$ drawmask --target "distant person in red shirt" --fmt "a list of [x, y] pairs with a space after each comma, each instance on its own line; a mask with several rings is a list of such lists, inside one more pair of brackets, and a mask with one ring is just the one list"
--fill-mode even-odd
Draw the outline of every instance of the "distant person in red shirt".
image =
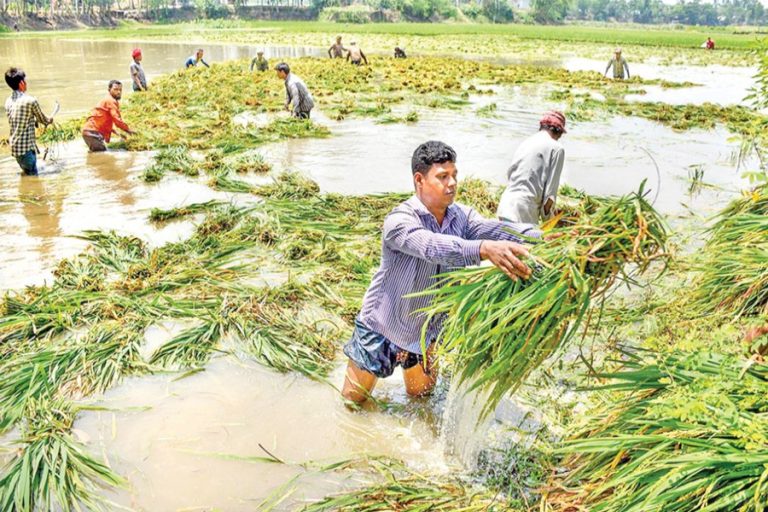
[[110, 142], [111, 134], [115, 131], [114, 126], [123, 130], [126, 134], [131, 135], [134, 133], [122, 119], [119, 107], [119, 103], [122, 93], [122, 85], [120, 81], [114, 80], [110, 80], [108, 87], [109, 93], [93, 110], [83, 127], [82, 136], [90, 151], [95, 152], [106, 151], [106, 143]]
[[705, 43], [705, 48], [708, 50], [714, 50], [715, 48], [715, 44], [714, 39], [713, 41], [711, 37], [708, 37]]

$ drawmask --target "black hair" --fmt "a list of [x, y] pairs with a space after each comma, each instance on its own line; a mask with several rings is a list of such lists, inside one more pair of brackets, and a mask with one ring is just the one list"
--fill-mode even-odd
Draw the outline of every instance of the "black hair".
[[540, 124], [540, 130], [547, 130], [556, 134], [558, 134], [563, 133], [563, 129], [557, 126], [553, 126], [546, 124], [541, 123], [543, 124]]
[[118, 80], [110, 80], [108, 86], [108, 90], [112, 90], [111, 89], [114, 85], [118, 85], [122, 86], [122, 83]]
[[434, 163], [456, 162], [457, 155], [454, 149], [448, 145], [440, 141], [427, 141], [416, 148], [412, 157], [412, 174], [418, 173], [426, 175]]
[[288, 64], [284, 62], [280, 62], [280, 63], [276, 65], [275, 70], [285, 72], [286, 74], [290, 73], [290, 68]]
[[25, 80], [26, 76], [25, 72], [21, 69], [12, 67], [5, 72], [5, 80], [7, 84], [11, 89], [15, 91], [19, 90], [19, 84]]

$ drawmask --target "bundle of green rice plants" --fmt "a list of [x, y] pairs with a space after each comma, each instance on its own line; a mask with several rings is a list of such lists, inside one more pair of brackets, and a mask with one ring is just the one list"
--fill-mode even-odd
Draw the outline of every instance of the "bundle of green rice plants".
[[73, 140], [80, 137], [82, 131], [82, 127], [85, 122], [84, 118], [74, 118], [63, 121], [62, 123], [56, 122], [51, 125], [47, 126], [38, 139], [41, 143], [62, 142]]
[[329, 496], [321, 500], [298, 509], [302, 512], [359, 512], [390, 511], [415, 512], [427, 511], [442, 512], [498, 512], [510, 509], [503, 499], [493, 493], [462, 481], [451, 475], [437, 476], [414, 471], [397, 461], [371, 461], [371, 481], [361, 488]]
[[720, 213], [714, 225], [709, 231], [709, 238], [697, 265], [700, 275], [694, 294], [695, 303], [705, 312], [726, 311], [737, 316], [767, 314], [768, 310], [768, 185], [762, 185], [744, 194]]
[[638, 355], [625, 355], [619, 370], [598, 374], [606, 383], [598, 389], [610, 391], [611, 396], [564, 445], [560, 452], [567, 455], [565, 464], [570, 470], [562, 482], [569, 487], [580, 486], [575, 498], [590, 510], [638, 512], [651, 510], [688, 512], [701, 511], [762, 511], [768, 498], [765, 482], [768, 476], [768, 420], [765, 415], [768, 399], [768, 367], [734, 357], [705, 353], [675, 353], [664, 355], [642, 353]]
[[10, 357], [0, 365], [4, 377], [0, 383], [0, 431], [7, 429], [30, 411], [29, 405], [36, 400], [46, 400], [65, 395], [78, 397], [108, 389], [124, 375], [135, 371], [141, 367], [139, 349], [141, 342], [140, 327], [121, 322], [100, 324], [82, 340], [29, 350]]
[[91, 246], [94, 251], [96, 259], [106, 268], [118, 272], [125, 272], [130, 265], [141, 259], [146, 257], [148, 253], [146, 245], [139, 237], [121, 235], [113, 231], [102, 231], [88, 230], [77, 237], [81, 239], [90, 242]]
[[0, 318], [0, 351], [3, 355], [14, 352], [18, 344], [28, 343], [33, 340], [46, 340], [63, 333], [74, 327], [80, 320], [84, 313], [84, 306], [96, 296], [95, 292], [46, 287], [39, 287], [20, 293], [9, 292], [3, 302], [3, 314]]
[[276, 199], [307, 199], [319, 195], [320, 189], [316, 182], [302, 174], [297, 172], [285, 171], [276, 176], [271, 184], [259, 186], [254, 188], [254, 193], [265, 198]]
[[190, 176], [199, 176], [199, 169], [197, 163], [193, 160], [189, 154], [189, 148], [182, 146], [170, 146], [160, 150], [155, 157], [153, 164], [145, 169], [143, 179], [148, 182], [155, 182], [159, 181], [169, 172], [174, 172]]
[[593, 300], [598, 299], [619, 279], [633, 282], [624, 267], [632, 263], [634, 272], [644, 272], [654, 260], [665, 259], [666, 229], [664, 222], [644, 197], [642, 191], [615, 199], [603, 199], [585, 208], [585, 214], [573, 220], [573, 224], [559, 238], [534, 244], [530, 249], [532, 258], [528, 263], [534, 271], [529, 280], [512, 280], [495, 267], [470, 268], [447, 273], [434, 288], [415, 296], [427, 301], [423, 310], [425, 331], [432, 321], [442, 321], [439, 351], [451, 361], [459, 381], [471, 381], [470, 389], [490, 389], [483, 413], [492, 411], [506, 393], [515, 391], [530, 373], [568, 341], [581, 326]]
[[200, 203], [192, 203], [184, 206], [167, 209], [153, 208], [150, 213], [149, 220], [156, 223], [166, 222], [196, 214], [206, 212], [225, 204], [223, 201], [211, 200]]
[[208, 318], [199, 325], [185, 330], [164, 344], [154, 352], [150, 359], [150, 364], [166, 368], [200, 368], [206, 364], [215, 350], [225, 331], [224, 323], [215, 318]]
[[39, 401], [33, 408], [34, 412], [25, 426], [16, 456], [5, 466], [0, 484], [0, 509], [5, 511], [30, 512], [41, 510], [60, 510], [65, 512], [87, 510], [97, 511], [114, 509], [114, 505], [107, 501], [101, 496], [103, 487], [125, 486], [126, 482], [106, 465], [89, 455], [70, 433], [74, 419], [74, 410], [68, 403], [60, 401]]
[[336, 348], [336, 343], [339, 333], [335, 324], [322, 321], [310, 324], [300, 319], [299, 310], [302, 304], [307, 304], [314, 298], [312, 292], [308, 287], [292, 280], [278, 287], [264, 289], [262, 293], [252, 294], [249, 299], [234, 305], [227, 317], [227, 330], [233, 333], [244, 351], [252, 356], [260, 363], [280, 372], [297, 371], [312, 378], [322, 378], [330, 371]]
[[253, 193], [256, 187], [248, 182], [234, 178], [232, 174], [232, 170], [228, 167], [222, 167], [212, 173], [212, 177], [209, 181], [209, 186], [217, 190], [238, 193]]
[[260, 174], [270, 172], [272, 167], [260, 153], [244, 153], [236, 156], [228, 161], [229, 164], [234, 171], [241, 174], [250, 173], [256, 173]]
[[56, 285], [60, 287], [88, 291], [99, 291], [105, 288], [106, 269], [91, 255], [82, 256], [71, 258], [61, 260], [54, 271], [54, 275], [56, 279]]
[[485, 217], [495, 218], [498, 205], [503, 189], [484, 180], [471, 177], [461, 179], [459, 186], [456, 201], [472, 207]]

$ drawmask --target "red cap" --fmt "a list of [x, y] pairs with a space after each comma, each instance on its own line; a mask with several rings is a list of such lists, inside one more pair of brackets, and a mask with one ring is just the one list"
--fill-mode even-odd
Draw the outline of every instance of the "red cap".
[[567, 132], [565, 128], [566, 120], [565, 116], [561, 112], [557, 111], [547, 111], [543, 116], [540, 121], [540, 125], [546, 125], [551, 127], [560, 129], [563, 133]]
[[132, 51], [132, 57], [135, 58], [138, 56], [142, 55], [142, 53], [141, 49], [137, 48]]

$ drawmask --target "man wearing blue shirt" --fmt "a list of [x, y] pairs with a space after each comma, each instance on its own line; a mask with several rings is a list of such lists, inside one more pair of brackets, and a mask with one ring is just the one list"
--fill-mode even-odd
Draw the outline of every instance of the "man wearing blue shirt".
[[[435, 276], [451, 269], [479, 264], [483, 260], [489, 260], [513, 279], [529, 278], [531, 270], [517, 258], [528, 254], [520, 235], [539, 238], [542, 233], [530, 225], [510, 223], [486, 219], [469, 207], [454, 203], [457, 187], [456, 153], [450, 146], [438, 141], [430, 141], [418, 146], [412, 157], [412, 170], [415, 195], [395, 208], [384, 220], [382, 243], [382, 259], [363, 300], [362, 308], [356, 319], [354, 334], [343, 350], [349, 358], [342, 394], [349, 401], [360, 403], [367, 399], [378, 379], [392, 375], [396, 366], [402, 366], [407, 394], [414, 396], [429, 394], [436, 381], [436, 370], [427, 356], [426, 364], [420, 341], [425, 316], [417, 311], [429, 305], [430, 297], [409, 297], [436, 284]], [[432, 345], [440, 329], [439, 321], [426, 326], [427, 342]]]

